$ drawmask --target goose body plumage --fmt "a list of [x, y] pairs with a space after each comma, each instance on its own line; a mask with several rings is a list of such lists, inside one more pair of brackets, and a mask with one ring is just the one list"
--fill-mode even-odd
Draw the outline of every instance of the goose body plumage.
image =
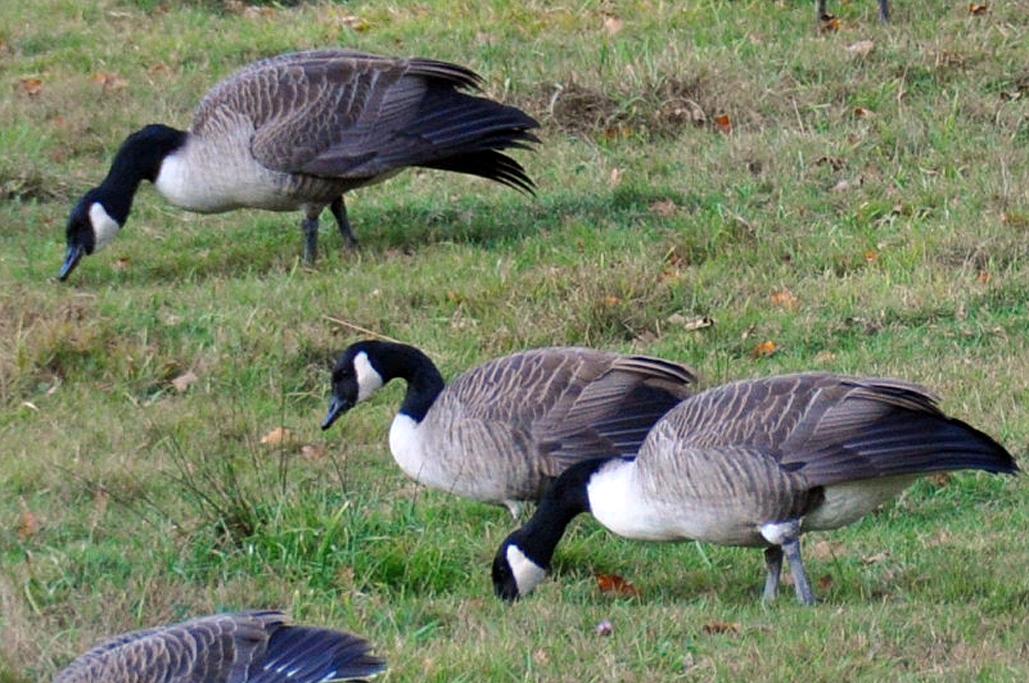
[[72, 211], [67, 228], [68, 252], [60, 277], [64, 280], [82, 257], [107, 245], [124, 225], [140, 182], [148, 179], [169, 202], [187, 210], [210, 213], [249, 207], [277, 211], [301, 210], [304, 214], [305, 256], [310, 262], [315, 256], [319, 215], [329, 206], [346, 241], [355, 245], [342, 197], [347, 191], [386, 179], [408, 167], [417, 166], [477, 175], [531, 193], [534, 186], [522, 167], [502, 150], [527, 147], [538, 140], [531, 132], [539, 123], [519, 109], [462, 91], [478, 90], [482, 78], [465, 67], [435, 60], [390, 58], [348, 50], [318, 50], [281, 55], [255, 62], [215, 86], [201, 101], [188, 132], [155, 123], [129, 136], [116, 155], [105, 182], [87, 193]]
[[365, 680], [385, 671], [385, 662], [369, 654], [371, 646], [360, 638], [340, 631], [289, 625], [283, 613], [274, 610], [209, 616], [182, 623], [124, 634], [99, 645], [79, 657], [55, 677], [54, 683], [186, 683], [200, 681], [207, 683], [328, 683], [334, 681]]
[[[579, 512], [587, 511], [617, 535], [644, 540], [698, 540], [726, 545], [768, 548], [770, 575], [766, 598], [774, 597], [782, 553], [796, 551], [795, 576], [804, 570], [799, 558], [799, 536], [806, 531], [835, 529], [855, 521], [896, 496], [921, 474], [965, 469], [1014, 474], [1018, 468], [1009, 453], [989, 436], [939, 410], [936, 397], [920, 386], [902, 381], [811, 373], [737, 382], [698, 393], [680, 403], [655, 424], [634, 460], [616, 458], [577, 465], [564, 473], [541, 503], [536, 516], [503, 544], [494, 567], [495, 586], [505, 598], [522, 594], [511, 568], [500, 562], [511, 544], [544, 570], [566, 524]], [[814, 600], [809, 591], [800, 597], [805, 603]]]
[[408, 394], [390, 429], [390, 448], [397, 462], [407, 475], [426, 485], [473, 499], [516, 507], [522, 501], [536, 501], [548, 483], [573, 463], [596, 457], [634, 456], [651, 426], [686, 395], [695, 376], [687, 367], [654, 358], [624, 355], [576, 347], [556, 347], [531, 350], [492, 360], [461, 375], [446, 387], [433, 363], [424, 354], [410, 346], [373, 341], [356, 343], [341, 355], [333, 374], [333, 405], [323, 427], [328, 427], [337, 416], [397, 376], [408, 381]]

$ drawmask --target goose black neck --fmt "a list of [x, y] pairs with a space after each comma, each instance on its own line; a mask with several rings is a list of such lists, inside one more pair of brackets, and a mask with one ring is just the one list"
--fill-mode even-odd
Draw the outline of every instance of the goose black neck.
[[155, 181], [164, 158], [185, 144], [187, 133], [159, 124], [151, 124], [127, 137], [116, 154], [106, 177], [96, 191], [109, 215], [123, 225], [130, 211], [134, 196], [142, 180]]
[[376, 354], [382, 373], [383, 381], [387, 382], [394, 378], [404, 379], [407, 383], [407, 390], [400, 412], [411, 417], [417, 422], [421, 422], [445, 386], [443, 378], [436, 366], [426, 354], [413, 346], [388, 342], [379, 342], [380, 349]]
[[590, 511], [588, 485], [593, 475], [612, 458], [598, 458], [579, 463], [567, 470], [550, 485], [540, 500], [536, 511], [533, 516], [519, 531], [515, 532], [517, 545], [535, 562], [548, 569], [555, 549], [572, 520], [581, 513]]

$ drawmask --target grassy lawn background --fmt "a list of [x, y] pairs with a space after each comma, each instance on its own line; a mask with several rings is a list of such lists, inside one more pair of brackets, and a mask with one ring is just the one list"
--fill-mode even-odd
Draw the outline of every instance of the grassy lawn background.
[[[420, 345], [449, 377], [489, 358], [538, 345], [577, 344], [660, 355], [696, 366], [707, 383], [809, 369], [909, 378], [942, 392], [946, 410], [993, 434], [1026, 466], [1029, 388], [1029, 1], [992, 3], [985, 15], [972, 16], [964, 2], [896, 2], [893, 26], [880, 27], [872, 0], [834, 3], [841, 31], [819, 34], [811, 1], [709, 0], [697, 2], [312, 2], [293, 7], [207, 2], [37, 0], [0, 3], [0, 608], [0, 682], [43, 680], [104, 635], [224, 609], [277, 606], [301, 621], [349, 628], [370, 638], [391, 663], [390, 680], [610, 681], [734, 678], [1026, 680], [1029, 672], [1029, 490], [1025, 480], [964, 474], [921, 481], [889, 508], [843, 531], [806, 537], [806, 557], [821, 605], [805, 610], [785, 596], [768, 609], [758, 603], [764, 567], [760, 552], [709, 546], [640, 544], [615, 538], [584, 517], [558, 551], [555, 577], [514, 608], [493, 599], [487, 571], [492, 554], [513, 525], [508, 512], [416, 487], [391, 462], [385, 437], [403, 392], [397, 385], [321, 433], [331, 358], [359, 335], [331, 317]], [[315, 269], [301, 268], [299, 215], [246, 212], [204, 217], [175, 210], [144, 185], [122, 236], [104, 252], [84, 260], [66, 286], [53, 281], [63, 256], [65, 219], [74, 199], [100, 181], [125, 135], [152, 121], [187, 128], [193, 107], [211, 85], [248, 61], [285, 51], [328, 45], [454, 60], [481, 72], [490, 94], [539, 117], [545, 145], [534, 155], [518, 154], [540, 189], [534, 200], [469, 177], [414, 171], [347, 197], [362, 252], [346, 254], [331, 222], [323, 221], [322, 256]], [[599, 593], [597, 573], [618, 573], [640, 588], [638, 599]], [[261, 436], [283, 425], [294, 437], [280, 446], [261, 445]], [[171, 382], [189, 370], [198, 379], [182, 393]], [[604, 618], [614, 625], [610, 638], [594, 634]], [[715, 325], [696, 331], [689, 323], [706, 315]]]

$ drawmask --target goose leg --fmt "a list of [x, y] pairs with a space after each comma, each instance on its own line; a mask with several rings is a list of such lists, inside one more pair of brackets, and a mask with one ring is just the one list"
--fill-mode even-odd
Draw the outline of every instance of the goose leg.
[[304, 251], [304, 261], [307, 266], [313, 265], [317, 257], [317, 248], [319, 221], [316, 213], [313, 218], [309, 213], [301, 223], [305, 238]]
[[344, 201], [342, 195], [331, 203], [330, 209], [336, 220], [339, 231], [349, 249], [356, 249], [358, 246], [358, 242], [353, 232], [349, 222]]
[[763, 602], [770, 603], [777, 598], [783, 560], [783, 549], [779, 546], [770, 546], [764, 550], [767, 572], [765, 585], [762, 598]]
[[813, 605], [815, 601], [810, 585], [808, 581], [801, 556], [799, 538], [794, 537], [783, 543], [782, 548], [789, 563], [792, 576], [795, 586], [798, 601], [806, 605]]

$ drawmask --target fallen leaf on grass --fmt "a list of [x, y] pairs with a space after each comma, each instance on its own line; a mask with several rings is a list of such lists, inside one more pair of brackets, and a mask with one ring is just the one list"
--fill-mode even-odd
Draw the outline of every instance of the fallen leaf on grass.
[[807, 553], [809, 557], [819, 560], [827, 560], [834, 559], [842, 548], [841, 544], [830, 542], [826, 540], [820, 540], [810, 547]]
[[763, 358], [772, 356], [779, 350], [779, 346], [773, 341], [768, 340], [759, 344], [753, 349], [752, 354], [753, 358]]
[[881, 563], [889, 557], [889, 551], [883, 551], [870, 556], [866, 556], [861, 559], [862, 563], [869, 565]]
[[977, 280], [979, 283], [984, 285], [989, 284], [992, 278], [991, 274], [987, 271], [980, 271], [977, 277]]
[[687, 318], [679, 313], [675, 313], [668, 317], [667, 322], [672, 325], [680, 326], [686, 331], [694, 331], [703, 329], [714, 326], [714, 322], [712, 318], [708, 316], [703, 316], [691, 318]]
[[870, 40], [863, 40], [852, 44], [846, 48], [849, 55], [856, 57], [865, 57], [873, 51], [875, 47], [875, 43]]
[[608, 620], [604, 620], [596, 625], [595, 631], [598, 636], [611, 636], [613, 633], [613, 624]]
[[292, 437], [292, 432], [284, 427], [278, 427], [269, 432], [261, 438], [260, 443], [264, 445], [279, 445], [290, 440]]
[[191, 385], [195, 383], [200, 378], [191, 370], [171, 380], [171, 384], [178, 393], [183, 393], [187, 391]]
[[953, 477], [950, 473], [944, 472], [928, 475], [927, 480], [937, 488], [943, 488], [949, 485], [952, 481]]
[[798, 299], [790, 290], [785, 289], [771, 294], [770, 298], [772, 305], [791, 311], [796, 309], [798, 304]]
[[984, 15], [988, 12], [989, 8], [988, 4], [984, 3], [982, 4], [970, 3], [968, 7], [969, 13], [976, 16]]
[[834, 584], [833, 579], [831, 575], [822, 575], [817, 581], [817, 585], [821, 592], [827, 591]]
[[354, 15], [345, 15], [338, 20], [340, 24], [356, 32], [361, 33], [366, 31], [370, 28], [370, 24], [362, 18]]
[[613, 295], [607, 295], [602, 300], [603, 305], [610, 308], [617, 306], [622, 303], [622, 299], [620, 297]]
[[608, 34], [609, 35], [613, 36], [619, 33], [624, 28], [624, 21], [616, 16], [607, 15], [604, 20], [604, 27]]
[[741, 631], [741, 625], [736, 622], [726, 622], [717, 620], [707, 623], [702, 627], [702, 631], [707, 634], [723, 634], [738, 635]]
[[715, 116], [713, 120], [717, 130], [723, 134], [728, 135], [732, 133], [733, 127], [730, 115], [726, 114]]
[[38, 78], [21, 78], [18, 83], [21, 92], [31, 97], [39, 96], [43, 88], [43, 81]]
[[22, 508], [17, 531], [18, 536], [20, 540], [25, 541], [35, 536], [40, 531], [40, 524], [38, 519], [34, 513], [30, 510], [22, 498], [20, 502]]
[[327, 450], [325, 446], [317, 444], [311, 444], [302, 446], [300, 453], [302, 457], [309, 460], [316, 461], [324, 459], [327, 454]]
[[673, 200], [663, 200], [651, 204], [649, 208], [650, 212], [660, 217], [667, 218], [674, 216], [678, 211], [679, 207]]
[[864, 258], [867, 263], [876, 263], [879, 259], [879, 253], [875, 250], [867, 250], [864, 254]]
[[842, 25], [840, 20], [836, 17], [832, 15], [824, 15], [821, 18], [820, 31], [823, 33], [834, 33], [839, 31]]
[[856, 107], [853, 112], [854, 117], [859, 119], [868, 118], [874, 116], [874, 112], [866, 108], [862, 107]]
[[109, 92], [121, 90], [127, 88], [129, 84], [127, 80], [113, 73], [101, 73], [93, 74], [92, 81], [102, 88], [104, 92]]
[[621, 576], [610, 574], [598, 574], [596, 577], [599, 590], [604, 593], [627, 597], [638, 597], [641, 593], [635, 586]]

